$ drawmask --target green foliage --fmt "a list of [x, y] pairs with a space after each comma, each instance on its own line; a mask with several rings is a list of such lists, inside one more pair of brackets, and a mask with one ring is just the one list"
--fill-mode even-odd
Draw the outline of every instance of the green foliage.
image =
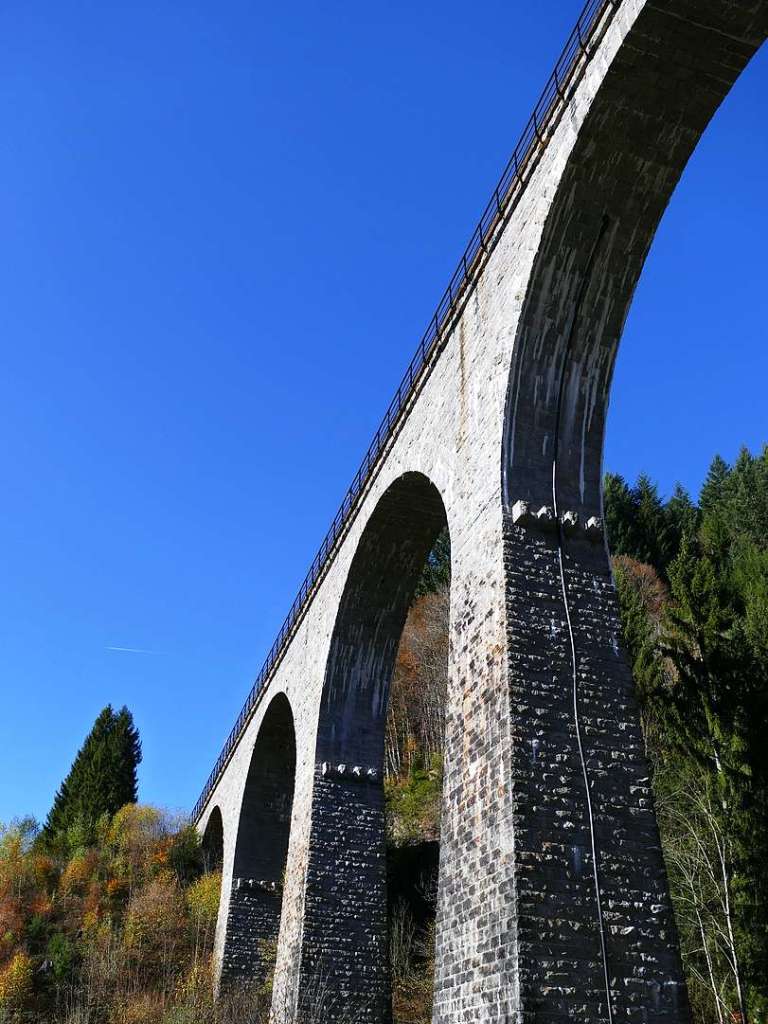
[[70, 938], [62, 932], [55, 932], [49, 941], [47, 948], [47, 956], [51, 963], [51, 970], [56, 981], [62, 983], [70, 979], [74, 969], [76, 958], [76, 947]]
[[124, 804], [136, 802], [137, 796], [137, 767], [141, 760], [141, 747], [138, 733], [129, 710], [124, 707], [117, 713], [108, 705], [100, 714], [75, 759], [69, 773], [57, 793], [44, 829], [45, 840], [49, 843], [63, 843], [69, 849], [86, 846], [94, 839], [96, 824], [103, 815], [113, 816]]
[[710, 512], [718, 506], [722, 504], [727, 492], [728, 479], [730, 472], [728, 464], [717, 454], [711, 464], [700, 493], [700, 505], [703, 512]]
[[212, 1008], [211, 954], [221, 886], [221, 874], [202, 874], [200, 843], [195, 830], [185, 821], [179, 822], [157, 809], [129, 802], [112, 816], [102, 815], [85, 835], [73, 825], [65, 840], [51, 846], [38, 840], [37, 825], [28, 818], [0, 831], [0, 924], [6, 931], [0, 945], [0, 1013], [27, 1014], [23, 1020], [116, 1022], [149, 1021], [164, 1024], [166, 1017], [197, 1024], [218, 1019]]
[[675, 487], [672, 496], [667, 502], [664, 509], [670, 541], [672, 546], [668, 554], [676, 555], [683, 538], [687, 536], [693, 536], [697, 531], [700, 520], [700, 514], [699, 509], [693, 501], [687, 491], [678, 483]]
[[172, 837], [168, 851], [168, 865], [182, 883], [186, 884], [200, 876], [203, 872], [204, 860], [200, 839], [196, 829], [192, 824], [187, 824], [179, 829]]
[[668, 596], [667, 589], [653, 568], [626, 556], [619, 556], [613, 559], [613, 567], [621, 614], [623, 645], [631, 664], [643, 718], [644, 731], [647, 736], [656, 725], [655, 716], [655, 696], [664, 682], [665, 672], [663, 657], [659, 648], [659, 635], [661, 618]]
[[681, 485], [676, 487], [673, 497], [665, 504], [661, 501], [657, 486], [643, 473], [632, 488], [619, 475], [607, 474], [604, 481], [604, 514], [611, 551], [614, 556], [625, 556], [652, 566], [663, 575], [675, 555], [684, 534], [695, 530], [699, 512]]
[[416, 588], [416, 597], [436, 592], [450, 583], [451, 560], [450, 536], [446, 526], [438, 536], [428, 558]]
[[[684, 544], [671, 572], [674, 602], [665, 649], [676, 671], [667, 699], [670, 741], [704, 769], [703, 786], [710, 797], [715, 821], [724, 838], [723, 847], [730, 896], [733, 903], [740, 978], [733, 980], [746, 986], [753, 1011], [768, 998], [768, 893], [763, 866], [768, 862], [768, 748], [765, 742], [765, 724], [768, 719], [768, 663], [765, 658], [766, 639], [764, 599], [768, 582], [766, 552], [757, 549], [741, 521], [734, 522], [722, 514], [722, 504], [714, 503], [705, 514], [701, 539]], [[731, 545], [724, 553], [720, 545], [707, 548], [707, 520], [714, 517], [729, 526]], [[739, 493], [738, 480], [731, 477], [721, 489], [721, 502], [731, 504]]]
[[[716, 1016], [715, 1002], [759, 1020], [768, 1005], [768, 884], [764, 867], [768, 860], [768, 745], [764, 740], [768, 715], [768, 447], [755, 457], [744, 448], [732, 468], [719, 457], [714, 458], [696, 506], [680, 488], [664, 506], [651, 482], [642, 477], [632, 489], [618, 476], [605, 481], [606, 520], [612, 549], [626, 557], [613, 560], [620, 603], [624, 643], [632, 663], [643, 708], [644, 724], [655, 767], [655, 788], [660, 807], [661, 827], [695, 1009], [701, 1020]], [[648, 578], [654, 567], [670, 581], [660, 603], [648, 599]]]
[[186, 888], [185, 897], [190, 916], [195, 929], [210, 932], [215, 928], [219, 904], [221, 888], [221, 872], [215, 871], [203, 875]]
[[410, 770], [404, 778], [390, 778], [385, 783], [385, 789], [390, 837], [399, 845], [439, 836], [439, 825], [443, 775], [442, 756], [434, 754], [426, 764], [424, 757], [418, 754], [412, 760]]
[[31, 959], [25, 952], [21, 951], [16, 953], [5, 966], [0, 968], [0, 1012], [5, 1011], [11, 1014], [17, 1014], [26, 1009], [32, 998], [34, 974]]
[[606, 472], [603, 483], [603, 499], [605, 524], [612, 554], [637, 558], [637, 547], [635, 521], [635, 504], [631, 489], [622, 476]]

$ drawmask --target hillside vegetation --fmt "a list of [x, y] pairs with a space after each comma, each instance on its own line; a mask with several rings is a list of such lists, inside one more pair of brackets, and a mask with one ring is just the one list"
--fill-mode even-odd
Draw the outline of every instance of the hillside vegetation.
[[148, 1024], [161, 1021], [174, 1024], [211, 1019], [210, 954], [220, 891], [220, 875], [205, 872], [196, 831], [150, 807], [128, 803], [113, 816], [104, 815], [91, 827], [73, 826], [50, 844], [31, 821], [23, 821], [3, 830], [0, 840], [0, 1020]]
[[768, 742], [768, 448], [757, 458], [744, 449], [733, 467], [715, 458], [696, 504], [680, 489], [664, 504], [652, 483], [642, 476], [633, 489], [615, 475], [606, 480], [606, 515], [620, 600], [625, 645], [631, 659], [642, 708], [645, 739], [652, 766], [659, 822], [695, 1017], [699, 1021], [766, 1020], [768, 1002]]

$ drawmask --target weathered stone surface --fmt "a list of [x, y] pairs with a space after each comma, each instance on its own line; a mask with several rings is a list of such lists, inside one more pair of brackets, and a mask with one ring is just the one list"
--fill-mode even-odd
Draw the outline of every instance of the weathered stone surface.
[[[444, 1024], [608, 1021], [685, 1021], [686, 1000], [630, 675], [620, 647], [616, 602], [601, 522], [601, 454], [611, 372], [626, 313], [656, 226], [693, 148], [719, 103], [768, 31], [768, 7], [763, 0], [621, 0], [611, 3], [521, 194], [515, 198], [440, 355], [369, 484], [354, 520], [197, 824], [203, 831], [217, 808], [223, 820], [223, 891], [216, 946], [224, 977], [257, 971], [259, 940], [279, 936], [274, 1005], [278, 1018], [299, 1002], [328, 996], [326, 1017], [385, 1023], [388, 1007], [381, 773], [383, 727], [392, 662], [418, 567], [440, 525], [448, 522], [452, 549], [449, 685], [437, 946], [435, 1021]], [[280, 754], [268, 718], [277, 694], [287, 703], [295, 733], [295, 764]], [[258, 786], [287, 785], [295, 778], [293, 801], [282, 805]], [[337, 771], [340, 764], [379, 772], [364, 779]], [[278, 883], [284, 898], [259, 884], [233, 886], [233, 879]], [[282, 824], [272, 835], [262, 802]], [[258, 859], [268, 849], [269, 870]]]
[[226, 923], [226, 939], [220, 960], [220, 973], [222, 985], [234, 981], [264, 981], [272, 965], [279, 932], [283, 893], [283, 875], [287, 857], [296, 766], [296, 738], [290, 705], [285, 695], [278, 693], [269, 701], [252, 754], [241, 805], [229, 890], [229, 908]]

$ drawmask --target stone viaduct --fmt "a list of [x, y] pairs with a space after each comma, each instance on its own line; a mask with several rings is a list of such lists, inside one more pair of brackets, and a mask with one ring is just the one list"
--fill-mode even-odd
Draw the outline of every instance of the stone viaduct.
[[768, 32], [768, 0], [590, 0], [499, 185], [194, 811], [207, 851], [224, 869], [215, 951], [223, 980], [260, 975], [266, 942], [277, 942], [273, 1011], [276, 1021], [296, 1020], [309, 1007], [312, 1019], [382, 1024], [391, 1018], [387, 952], [382, 764], [389, 678], [417, 576], [439, 531], [447, 525], [451, 539], [450, 661], [436, 950], [435, 1023], [686, 1021], [688, 1008], [630, 674], [619, 643], [617, 606], [601, 519], [601, 453], [612, 369], [624, 321], [655, 230], [686, 163], [716, 109]]

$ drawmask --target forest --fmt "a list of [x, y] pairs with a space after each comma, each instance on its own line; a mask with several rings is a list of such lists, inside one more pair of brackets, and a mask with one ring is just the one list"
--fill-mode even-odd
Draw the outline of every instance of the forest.
[[[764, 1023], [768, 1015], [768, 742], [768, 447], [756, 456], [744, 448], [733, 465], [715, 457], [697, 499], [678, 487], [666, 501], [647, 475], [631, 484], [613, 473], [605, 477], [604, 510], [620, 607], [624, 644], [633, 669], [689, 994], [696, 1024]], [[0, 828], [0, 1020], [65, 1024], [184, 1024], [265, 1020], [271, 993], [269, 980], [228, 992], [214, 1003], [211, 954], [220, 890], [219, 866], [209, 863], [192, 824], [137, 801], [141, 743], [129, 710], [107, 708], [99, 715], [60, 788], [44, 824], [23, 817]], [[448, 652], [450, 548], [444, 535], [430, 555], [404, 628], [392, 683], [384, 753], [388, 840], [389, 926], [395, 1020], [400, 1024], [425, 1024], [430, 1020]]]

